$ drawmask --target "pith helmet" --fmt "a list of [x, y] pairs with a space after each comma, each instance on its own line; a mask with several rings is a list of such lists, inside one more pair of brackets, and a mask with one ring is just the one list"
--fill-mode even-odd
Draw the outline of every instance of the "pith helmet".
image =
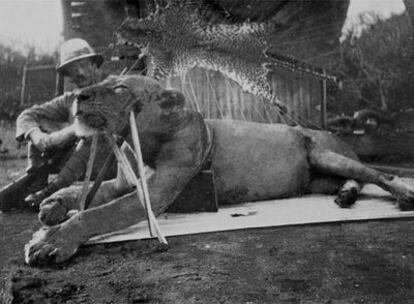
[[61, 44], [60, 51], [60, 63], [57, 67], [58, 72], [62, 72], [66, 66], [73, 62], [86, 58], [90, 58], [99, 68], [103, 61], [103, 57], [99, 54], [95, 53], [93, 49], [85, 40], [77, 38], [73, 38], [75, 39], [70, 39]]

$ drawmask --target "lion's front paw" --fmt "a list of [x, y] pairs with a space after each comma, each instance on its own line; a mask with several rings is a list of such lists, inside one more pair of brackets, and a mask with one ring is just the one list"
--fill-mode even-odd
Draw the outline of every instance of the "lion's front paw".
[[41, 229], [34, 234], [32, 239], [29, 243], [25, 245], [25, 262], [31, 266], [36, 265], [55, 263], [60, 263], [68, 259], [76, 253], [79, 247], [83, 242], [80, 231], [68, 227], [67, 222], [63, 223], [63, 224]]

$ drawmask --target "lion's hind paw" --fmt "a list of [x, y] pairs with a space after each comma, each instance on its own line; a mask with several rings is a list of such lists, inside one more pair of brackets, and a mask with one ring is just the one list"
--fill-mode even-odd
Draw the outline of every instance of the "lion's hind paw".
[[414, 187], [412, 184], [401, 178], [396, 176], [394, 176], [388, 181], [387, 190], [391, 192], [396, 199], [399, 207], [401, 211], [407, 211], [414, 210]]
[[414, 201], [411, 197], [410, 199], [404, 198], [399, 198], [398, 201], [398, 206], [401, 211], [413, 211], [414, 209]]

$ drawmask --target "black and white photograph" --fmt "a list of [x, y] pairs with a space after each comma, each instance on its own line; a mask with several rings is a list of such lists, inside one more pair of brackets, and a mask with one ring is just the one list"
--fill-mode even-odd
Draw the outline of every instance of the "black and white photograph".
[[414, 303], [414, 0], [0, 0], [0, 304], [125, 304], [142, 303], [165, 304], [279, 304], [405, 304]]

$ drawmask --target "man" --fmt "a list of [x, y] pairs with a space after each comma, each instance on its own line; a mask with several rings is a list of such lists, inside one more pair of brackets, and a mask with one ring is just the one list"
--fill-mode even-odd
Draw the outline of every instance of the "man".
[[[18, 116], [16, 124], [16, 141], [28, 141], [28, 166], [24, 182], [19, 181], [5, 187], [0, 193], [0, 211], [8, 211], [21, 208], [28, 205], [36, 208], [43, 199], [58, 190], [71, 184], [75, 181], [81, 179], [84, 175], [89, 154], [90, 143], [88, 142], [76, 148], [77, 139], [71, 123], [73, 122], [72, 105], [76, 97], [76, 92], [68, 92], [44, 104], [34, 106], [25, 110]], [[103, 57], [95, 52], [85, 40], [76, 38], [64, 42], [61, 47], [60, 60], [57, 70], [79, 89], [103, 80], [98, 70], [103, 62]], [[109, 152], [109, 148], [100, 148], [95, 160], [93, 176], [96, 174]], [[108, 178], [116, 174], [116, 163], [109, 174]], [[48, 183], [49, 173], [58, 173], [52, 180]], [[100, 147], [107, 147], [103, 139], [100, 139]]]

